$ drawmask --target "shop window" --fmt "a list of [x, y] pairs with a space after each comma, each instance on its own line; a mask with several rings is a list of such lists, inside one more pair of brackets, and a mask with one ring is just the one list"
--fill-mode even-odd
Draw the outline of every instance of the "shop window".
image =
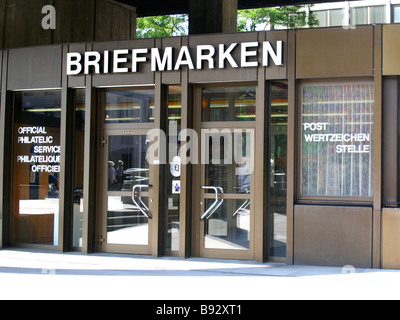
[[340, 26], [344, 25], [344, 10], [342, 9], [332, 9], [334, 10], [329, 10], [330, 18], [329, 26]]
[[333, 84], [304, 84], [301, 89], [301, 139], [300, 192], [302, 196], [335, 197], [373, 197], [373, 178], [374, 88], [372, 83], [335, 83]]
[[225, 121], [255, 121], [256, 113], [256, 87], [216, 87], [214, 88], [208, 88], [203, 90], [202, 121], [220, 122]]
[[368, 23], [368, 7], [357, 7], [351, 9], [352, 20], [352, 24], [357, 25], [369, 24]]
[[59, 212], [60, 158], [61, 91], [35, 91], [33, 92], [18, 92], [14, 94], [13, 178], [12, 197], [12, 243], [58, 245]]
[[74, 102], [75, 113], [74, 130], [74, 155], [73, 198], [73, 222], [72, 226], [73, 228], [72, 232], [73, 238], [73, 247], [80, 248], [82, 247], [82, 235], [83, 213], [83, 192], [84, 184], [83, 186], [84, 172], [84, 161], [85, 147], [84, 143], [85, 127], [85, 89], [80, 89], [75, 91]]
[[105, 112], [105, 124], [126, 123], [150, 123], [154, 122], [154, 110], [155, 112], [154, 98], [155, 94], [153, 89], [145, 89], [141, 90], [136, 90], [106, 91], [105, 94], [106, 105]]
[[320, 10], [322, 11], [318, 11], [312, 12], [316, 15], [315, 16], [319, 23], [318, 24], [319, 27], [327, 27], [328, 25], [328, 17], [327, 19], [328, 10]]
[[397, 5], [393, 6], [393, 22], [396, 23], [400, 23], [400, 5]]
[[370, 9], [372, 9], [372, 23], [377, 24], [382, 24], [386, 23], [386, 11], [385, 6], [374, 6]]

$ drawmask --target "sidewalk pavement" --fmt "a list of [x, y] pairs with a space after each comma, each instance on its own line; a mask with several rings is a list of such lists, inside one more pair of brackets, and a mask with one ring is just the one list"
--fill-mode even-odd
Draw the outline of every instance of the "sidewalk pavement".
[[400, 299], [400, 270], [356, 269], [348, 268], [289, 265], [278, 263], [260, 263], [252, 261], [244, 261], [196, 258], [184, 259], [169, 257], [156, 258], [149, 256], [106, 254], [57, 253], [51, 252], [2, 249], [0, 253], [0, 300], [7, 300], [65, 300], [171, 300], [332, 300], [375, 300], [386, 299], [395, 300]]

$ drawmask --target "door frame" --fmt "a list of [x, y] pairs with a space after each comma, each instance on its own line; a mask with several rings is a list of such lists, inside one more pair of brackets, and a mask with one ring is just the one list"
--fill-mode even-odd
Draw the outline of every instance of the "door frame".
[[[203, 213], [202, 199], [204, 199], [204, 190], [201, 189], [206, 165], [199, 163], [193, 166], [193, 186], [192, 184], [193, 204], [192, 237], [192, 255], [200, 257], [211, 258], [254, 260], [256, 257], [256, 194], [256, 159], [254, 156], [254, 170], [251, 176], [251, 190], [253, 190], [251, 195], [250, 216], [250, 245], [249, 250], [219, 249], [204, 248], [204, 222], [200, 220]], [[226, 128], [233, 129], [249, 129], [254, 130], [254, 142], [257, 146], [257, 121], [247, 122], [228, 121], [224, 122], [201, 122], [201, 115], [202, 89], [206, 88], [219, 87], [255, 86], [258, 97], [259, 88], [255, 82], [247, 82], [245, 83], [227, 83], [208, 85], [204, 84], [200, 85], [195, 85], [193, 89], [193, 127], [199, 137], [198, 150], [198, 154], [201, 155], [201, 129], [222, 129]], [[229, 199], [235, 198], [231, 195], [227, 194], [224, 198]], [[240, 196], [234, 199], [240, 199]], [[258, 107], [258, 99], [257, 101], [257, 109]]]
[[[138, 254], [158, 256], [162, 244], [159, 240], [163, 237], [159, 232], [162, 219], [159, 218], [160, 214], [160, 191], [162, 188], [160, 178], [160, 166], [156, 164], [149, 164], [150, 172], [149, 184], [153, 186], [149, 190], [149, 199], [152, 199], [150, 210], [152, 219], [149, 219], [148, 231], [149, 235], [147, 245], [126, 245], [106, 244], [106, 233], [107, 223], [105, 218], [107, 214], [107, 191], [108, 193], [107, 181], [108, 175], [104, 169], [107, 165], [108, 160], [106, 158], [108, 141], [107, 140], [108, 134], [115, 135], [122, 133], [121, 135], [147, 135], [148, 131], [155, 128], [160, 128], [161, 100], [159, 90], [154, 86], [136, 86], [134, 87], [110, 88], [102, 88], [97, 90], [98, 101], [97, 105], [98, 109], [98, 125], [97, 176], [97, 184], [96, 191], [98, 202], [98, 206], [96, 212], [96, 251], [100, 252], [130, 254]], [[155, 101], [154, 122], [144, 123], [131, 123], [109, 124], [104, 124], [105, 98], [105, 92], [110, 91], [129, 91], [144, 90], [149, 89], [154, 90]]]

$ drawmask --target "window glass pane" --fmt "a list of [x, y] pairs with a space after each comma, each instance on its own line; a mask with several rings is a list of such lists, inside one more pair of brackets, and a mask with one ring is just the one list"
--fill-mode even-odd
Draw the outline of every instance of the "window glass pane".
[[148, 234], [149, 220], [140, 209], [149, 211], [149, 177], [150, 171], [149, 164], [147, 160], [147, 153], [149, 145], [149, 141], [145, 135], [117, 135], [108, 137], [108, 175], [109, 191], [114, 193], [108, 195], [107, 210], [107, 244], [114, 244], [148, 245]]
[[202, 121], [255, 121], [256, 113], [255, 105], [256, 105], [256, 87], [225, 87], [223, 88], [209, 88], [203, 90]]
[[139, 90], [117, 91], [106, 91], [105, 94], [106, 103], [105, 114], [105, 124], [114, 123], [138, 123], [143, 122], [145, 123], [154, 122], [154, 90], [150, 89], [146, 90]]
[[327, 27], [327, 11], [325, 10], [323, 11], [318, 11], [312, 12], [315, 14], [316, 18], [319, 22], [318, 26], [319, 25], [321, 27]]
[[393, 8], [393, 12], [394, 18], [393, 16], [394, 21], [392, 22], [396, 23], [400, 23], [400, 6], [394, 6]]
[[[221, 133], [204, 132], [204, 152], [206, 156], [205, 161], [205, 182], [206, 186], [215, 186], [221, 188], [223, 193], [238, 194], [250, 194], [251, 178], [254, 167], [254, 131], [249, 129], [247, 130], [237, 130], [233, 133], [228, 131], [221, 130]], [[216, 191], [210, 190], [206, 190], [207, 193], [213, 193]]]
[[75, 107], [74, 140], [74, 167], [73, 211], [73, 228], [72, 232], [73, 236], [73, 247], [82, 247], [82, 233], [83, 211], [83, 194], [84, 162], [84, 157], [85, 151], [84, 144], [85, 122], [85, 89], [75, 90], [75, 99], [74, 103]]
[[24, 243], [58, 245], [59, 198], [60, 158], [60, 128], [61, 106], [61, 91], [36, 91], [34, 92], [19, 92], [14, 94], [14, 121], [13, 166], [12, 239], [12, 243]]
[[166, 251], [179, 251], [179, 218], [181, 185], [180, 184], [181, 169], [180, 158], [178, 154], [181, 144], [179, 138], [179, 134], [181, 131], [181, 108], [182, 90], [180, 86], [169, 86], [168, 89], [168, 136], [167, 134], [169, 150], [169, 166], [166, 172], [167, 177], [166, 181], [167, 185], [167, 214]]
[[286, 82], [273, 82], [270, 88], [270, 108], [271, 112], [269, 141], [271, 173], [270, 178], [269, 199], [268, 206], [269, 204], [270, 251], [269, 255], [275, 257], [286, 257], [286, 247], [287, 241], [286, 237], [287, 221], [286, 203], [287, 191], [287, 145], [288, 123], [288, 86]]
[[358, 84], [319, 84], [305, 85], [302, 90], [302, 120], [301, 193], [305, 196], [338, 196], [361, 197], [372, 197], [373, 191], [373, 140], [374, 128], [373, 124], [374, 116], [374, 88], [372, 83], [360, 83]]
[[[250, 246], [250, 199], [225, 199], [211, 217], [205, 220], [204, 233], [204, 247], [214, 249], [241, 250], [249, 250]], [[207, 198], [205, 205], [206, 210], [210, 208], [215, 201]]]
[[367, 24], [368, 22], [368, 8], [366, 7], [362, 7], [358, 8], [352, 8], [352, 24], [355, 25]]
[[373, 23], [376, 24], [382, 24], [386, 22], [386, 19], [385, 6], [374, 6], [373, 8], [372, 6]]
[[344, 18], [344, 10], [342, 9], [335, 9], [329, 11], [330, 17], [330, 26], [341, 26], [345, 24], [343, 22]]

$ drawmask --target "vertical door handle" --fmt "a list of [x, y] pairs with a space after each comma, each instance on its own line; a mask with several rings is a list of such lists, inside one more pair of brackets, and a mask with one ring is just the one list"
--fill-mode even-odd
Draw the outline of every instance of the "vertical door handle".
[[223, 194], [223, 189], [220, 187], [216, 187], [202, 186], [202, 189], [209, 190], [213, 190], [215, 193], [215, 200], [213, 203], [203, 215], [202, 214], [201, 220], [208, 220], [220, 207], [223, 204], [224, 200], [219, 198], [219, 193]]
[[137, 207], [141, 213], [149, 219], [152, 219], [151, 214], [150, 216], [149, 208], [144, 204], [140, 195], [138, 196], [140, 204], [136, 201], [135, 194], [136, 194], [136, 190], [139, 189], [139, 193], [140, 192], [142, 188], [147, 188], [152, 187], [149, 185], [134, 185], [132, 191], [132, 198], [133, 202]]

